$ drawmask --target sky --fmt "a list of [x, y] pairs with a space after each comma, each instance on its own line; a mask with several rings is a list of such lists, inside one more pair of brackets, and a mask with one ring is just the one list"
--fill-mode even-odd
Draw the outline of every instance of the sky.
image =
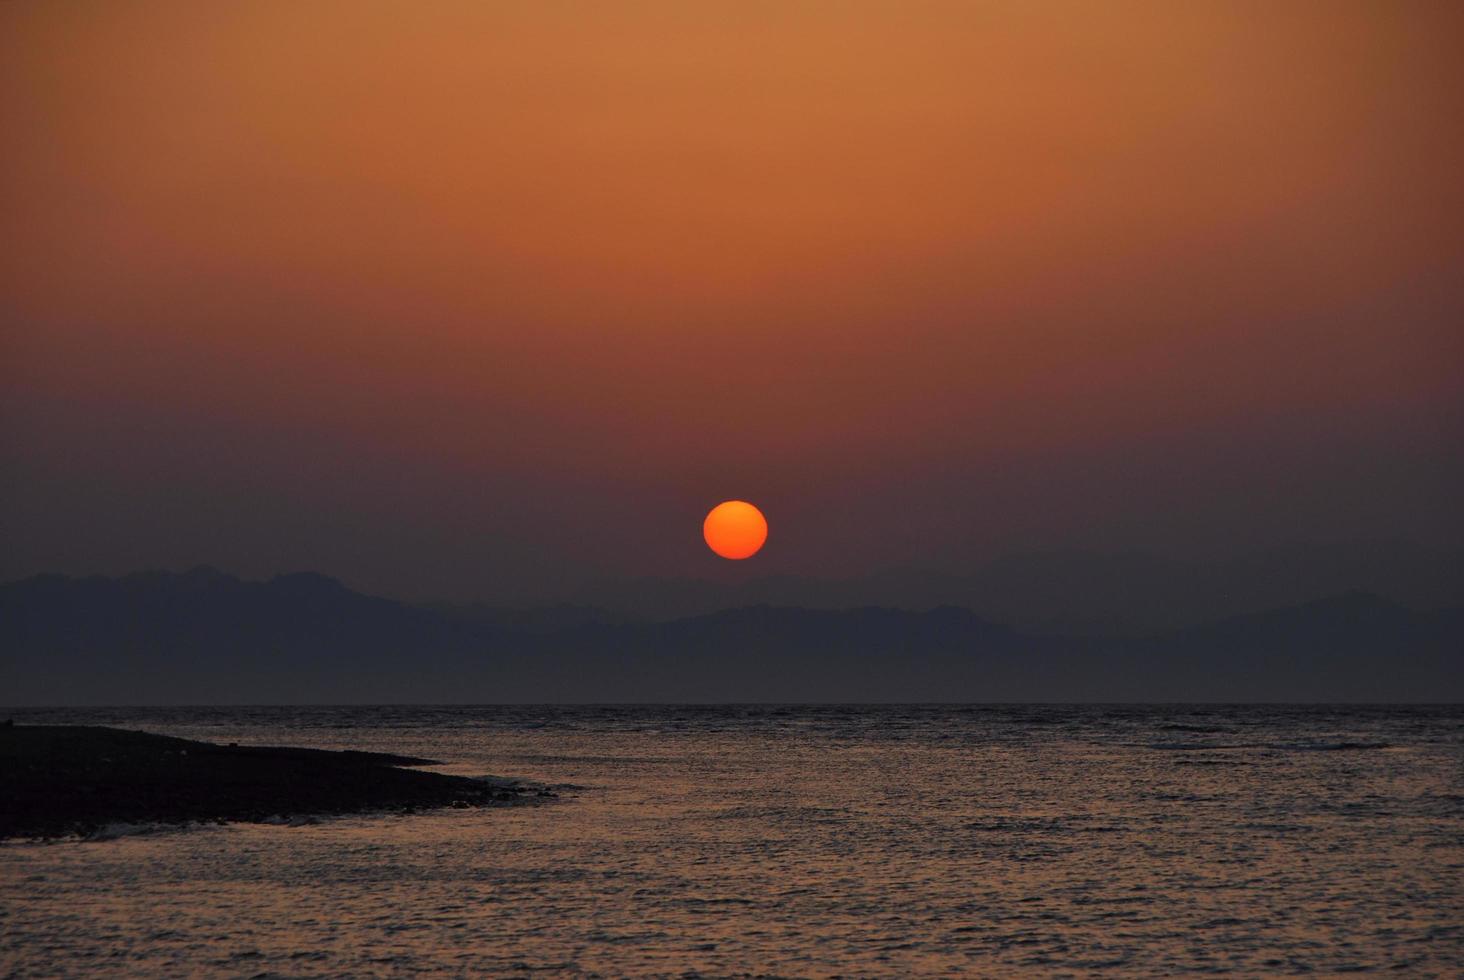
[[[1213, 555], [1301, 540], [1396, 538], [1458, 548], [1464, 531], [1464, 17], [1453, 2], [752, 2], [455, 2], [61, 3], [14, 0], [0, 11], [0, 375], [0, 577], [214, 565], [250, 576], [312, 568], [369, 591], [412, 598], [555, 597], [604, 578], [867, 574], [891, 567], [957, 568], [1004, 553], [1063, 547]], [[701, 542], [702, 516], [729, 497], [754, 501], [769, 517], [768, 546], [744, 563], [719, 560]]]

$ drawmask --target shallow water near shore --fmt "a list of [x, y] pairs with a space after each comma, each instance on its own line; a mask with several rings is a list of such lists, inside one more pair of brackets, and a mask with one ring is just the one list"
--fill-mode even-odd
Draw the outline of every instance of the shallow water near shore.
[[389, 751], [444, 760], [443, 772], [521, 777], [564, 787], [544, 805], [333, 819], [299, 825], [212, 826], [99, 840], [0, 846], [0, 974], [279, 975], [521, 973], [838, 975], [1237, 972], [1250, 975], [1363, 970], [1446, 976], [1464, 974], [1464, 707], [1113, 706], [517, 707], [14, 709], [17, 723], [102, 724], [222, 742]]

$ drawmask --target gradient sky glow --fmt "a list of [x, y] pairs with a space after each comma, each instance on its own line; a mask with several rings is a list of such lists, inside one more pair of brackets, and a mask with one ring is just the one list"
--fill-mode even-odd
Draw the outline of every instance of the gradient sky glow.
[[[1308, 538], [1401, 537], [1464, 544], [1464, 15], [1457, 3], [488, 2], [16, 3], [0, 4], [0, 387], [0, 574], [111, 572], [209, 563], [254, 576], [309, 567], [369, 590], [411, 597], [551, 596], [604, 575], [841, 574], [899, 564], [951, 567], [1002, 551], [1064, 546], [1203, 553]], [[756, 500], [779, 534], [755, 560], [720, 563], [701, 542], [701, 518], [717, 500]]]

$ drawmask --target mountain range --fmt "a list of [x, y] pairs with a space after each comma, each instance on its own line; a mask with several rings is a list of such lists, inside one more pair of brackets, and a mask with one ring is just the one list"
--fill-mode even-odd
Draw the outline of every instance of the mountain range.
[[709, 613], [725, 608], [760, 604], [830, 609], [875, 605], [914, 609], [957, 604], [1024, 631], [1032, 633], [1137, 636], [1196, 625], [1258, 610], [1300, 604], [1318, 597], [1363, 590], [1412, 608], [1434, 608], [1464, 602], [1464, 551], [1429, 547], [1395, 539], [1295, 543], [1221, 558], [1183, 558], [1138, 551], [1112, 552], [1072, 549], [1013, 553], [955, 568], [893, 567], [840, 579], [772, 574], [725, 580], [686, 578], [627, 578], [598, 582], [565, 593], [569, 604], [613, 610], [619, 615], [647, 619], [672, 619]]
[[1416, 610], [1366, 592], [1352, 592], [1199, 625], [1136, 636], [1034, 634], [987, 620], [955, 605], [917, 611], [871, 606], [835, 610], [758, 605], [650, 622], [577, 605], [534, 610], [419, 605], [361, 594], [326, 576], [306, 572], [250, 582], [206, 567], [183, 573], [147, 572], [114, 578], [43, 575], [0, 585], [0, 704], [21, 705], [276, 703], [1218, 701], [1464, 701], [1464, 608]]

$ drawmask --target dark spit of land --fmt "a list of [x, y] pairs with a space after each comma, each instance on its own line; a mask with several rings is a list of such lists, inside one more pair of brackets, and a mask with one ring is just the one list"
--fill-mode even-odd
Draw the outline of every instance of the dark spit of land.
[[379, 753], [215, 744], [134, 731], [84, 726], [26, 726], [0, 725], [0, 839], [87, 835], [114, 823], [261, 822], [277, 818], [488, 805], [549, 794], [538, 787], [504, 780], [479, 780], [400, 768], [436, 764], [429, 760]]

